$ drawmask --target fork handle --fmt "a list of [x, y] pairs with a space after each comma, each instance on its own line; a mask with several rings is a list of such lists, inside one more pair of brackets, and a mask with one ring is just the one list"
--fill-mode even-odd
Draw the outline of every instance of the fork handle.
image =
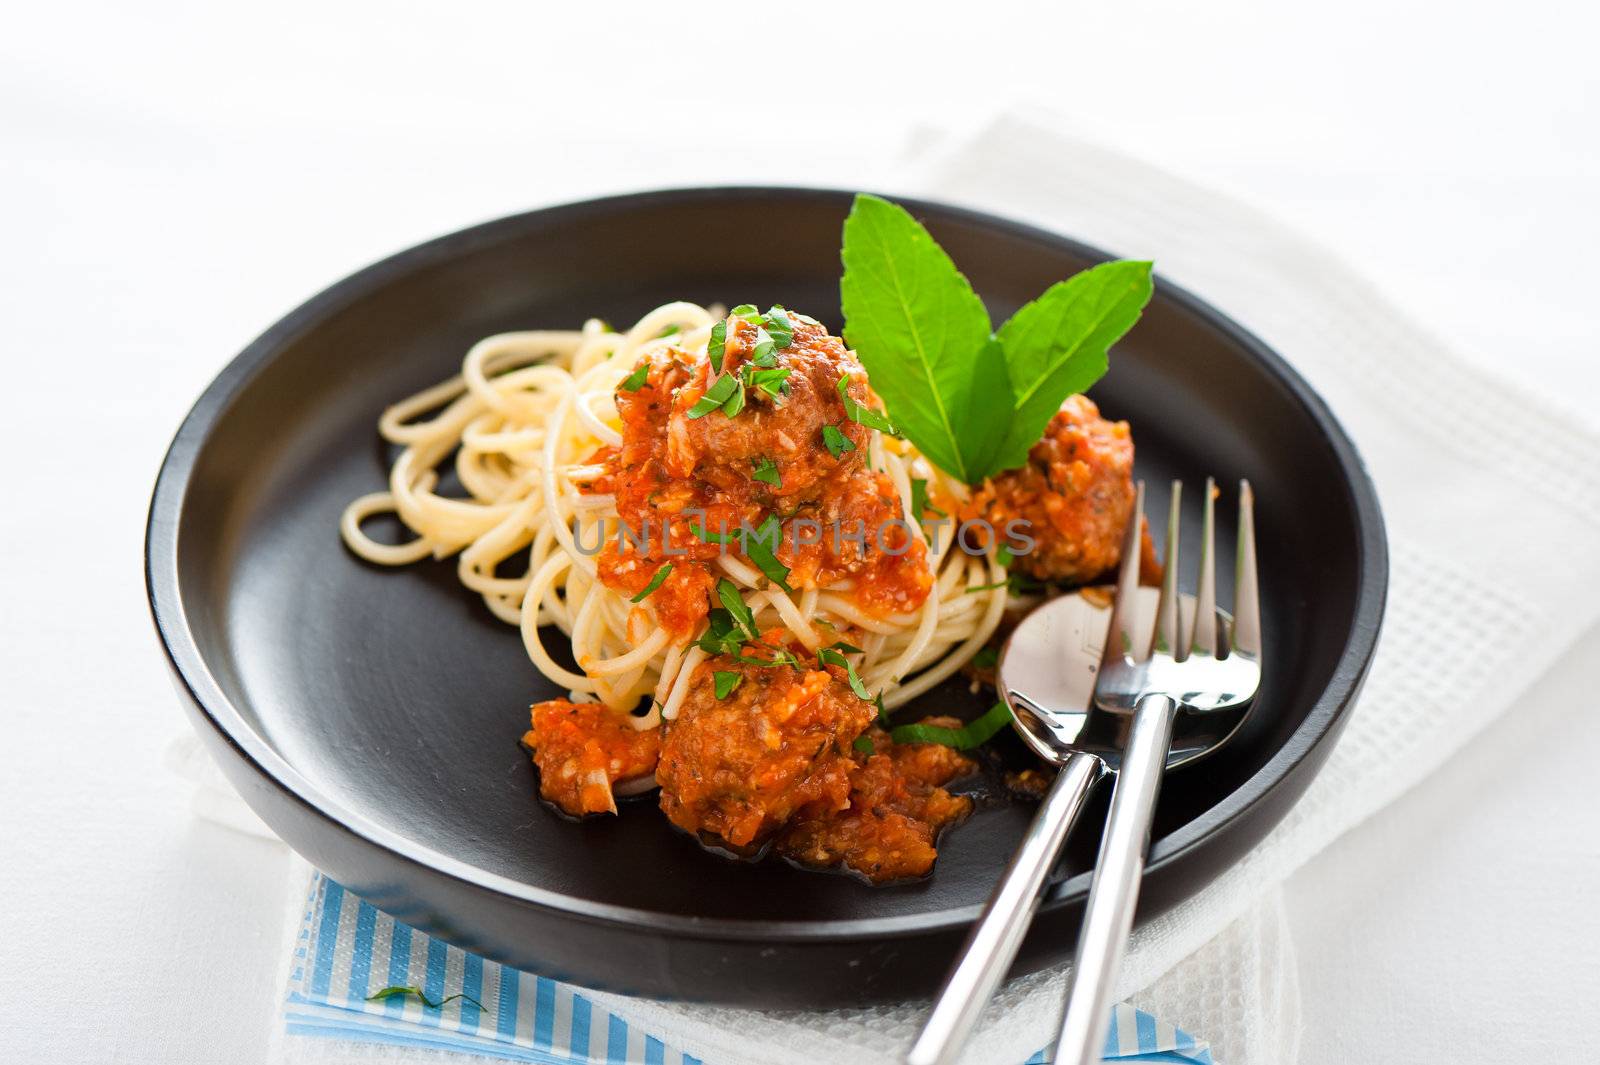
[[1053, 1060], [1058, 1065], [1088, 1065], [1101, 1061], [1115, 984], [1126, 950], [1150, 838], [1152, 816], [1170, 745], [1177, 703], [1163, 694], [1147, 694], [1139, 699], [1116, 782], [1074, 958], [1062, 1027]]
[[1037, 812], [1023, 840], [963, 946], [960, 959], [948, 975], [923, 1030], [907, 1057], [908, 1065], [946, 1065], [956, 1059], [969, 1033], [1014, 959], [1039, 901], [1040, 890], [1093, 786], [1106, 771], [1105, 763], [1097, 756], [1080, 752], [1070, 755]]

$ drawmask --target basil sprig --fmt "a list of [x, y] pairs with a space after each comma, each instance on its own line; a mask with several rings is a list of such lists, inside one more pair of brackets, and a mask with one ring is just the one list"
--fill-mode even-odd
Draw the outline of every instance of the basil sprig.
[[846, 320], [845, 339], [860, 357], [897, 428], [934, 464], [968, 484], [1021, 464], [1066, 396], [1085, 390], [1106, 373], [1108, 348], [1135, 324], [1152, 293], [1151, 262], [1122, 260], [1101, 264], [1053, 286], [994, 331], [981, 299], [924, 227], [901, 207], [874, 196], [858, 194], [843, 228], [841, 300]]

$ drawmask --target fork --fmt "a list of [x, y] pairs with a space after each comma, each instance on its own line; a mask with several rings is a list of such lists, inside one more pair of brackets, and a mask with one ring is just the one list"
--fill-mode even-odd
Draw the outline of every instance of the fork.
[[1262, 644], [1252, 494], [1248, 481], [1240, 483], [1238, 549], [1234, 611], [1231, 621], [1219, 616], [1216, 606], [1212, 530], [1213, 487], [1208, 479], [1202, 551], [1193, 623], [1186, 641], [1177, 587], [1181, 482], [1173, 481], [1163, 581], [1148, 656], [1134, 660], [1141, 643], [1130, 630], [1129, 607], [1138, 582], [1138, 552], [1124, 552], [1112, 618], [1094, 691], [1095, 709], [1127, 719], [1128, 731], [1069, 979], [1066, 1008], [1054, 1057], [1056, 1065], [1087, 1065], [1100, 1060], [1116, 981], [1125, 953], [1150, 840], [1152, 816], [1178, 717], [1200, 718], [1239, 707], [1253, 698], [1260, 685]]
[[[1178, 638], [1183, 616], [1176, 588], [1181, 484], [1174, 483], [1169, 516], [1166, 574], [1159, 593], [1137, 587], [1146, 486], [1140, 481], [1124, 536], [1118, 588], [1108, 626], [1076, 596], [1048, 600], [1020, 622], [1001, 651], [997, 681], [1021, 739], [1043, 760], [1059, 767], [1059, 774], [970, 934], [907, 1058], [908, 1065], [951, 1065], [1018, 951], [1049, 873], [1089, 794], [1107, 776], [1119, 781], [1079, 946], [1068, 1021], [1107, 1017], [1110, 991], [1130, 923], [1147, 844], [1149, 818], [1162, 770], [1190, 763], [1219, 749], [1241, 725], [1259, 681], [1260, 624], [1255, 567], [1253, 501], [1248, 483], [1241, 482], [1235, 618], [1217, 610], [1213, 575], [1215, 482], [1206, 480], [1200, 572], [1189, 643]], [[1081, 687], [1083, 659], [1070, 650], [1092, 630], [1104, 634], [1093, 698]], [[1096, 1049], [1105, 1029], [1071, 1030], [1070, 1043]], [[1154, 618], [1155, 634], [1142, 642], [1131, 638], [1136, 618]], [[1128, 655], [1153, 644], [1156, 653], [1135, 664]], [[1158, 599], [1153, 613], [1146, 592]], [[1145, 708], [1139, 696], [1154, 695]]]

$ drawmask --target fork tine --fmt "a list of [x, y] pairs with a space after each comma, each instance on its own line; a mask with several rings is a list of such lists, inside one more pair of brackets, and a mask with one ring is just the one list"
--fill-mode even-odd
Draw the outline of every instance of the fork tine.
[[1240, 480], [1239, 518], [1234, 619], [1230, 642], [1230, 654], [1238, 653], [1257, 659], [1261, 652], [1261, 630], [1256, 546], [1253, 509], [1253, 490], [1247, 480]]
[[1171, 488], [1168, 525], [1163, 562], [1164, 573], [1156, 615], [1155, 628], [1152, 644], [1152, 652], [1161, 651], [1176, 657], [1183, 646], [1180, 598], [1177, 588], [1179, 553], [1182, 482], [1174, 479]]
[[1135, 504], [1124, 535], [1117, 587], [1102, 657], [1102, 665], [1119, 661], [1133, 652], [1131, 625], [1134, 598], [1138, 588], [1140, 547], [1143, 524], [1145, 486], [1142, 480], [1136, 484]]
[[1216, 656], [1220, 653], [1217, 640], [1217, 623], [1215, 591], [1214, 530], [1214, 506], [1216, 491], [1214, 479], [1207, 477], [1204, 490], [1202, 538], [1195, 611], [1189, 652]]

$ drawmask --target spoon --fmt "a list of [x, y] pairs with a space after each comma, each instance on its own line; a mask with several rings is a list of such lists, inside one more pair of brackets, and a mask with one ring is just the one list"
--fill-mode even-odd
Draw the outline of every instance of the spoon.
[[[1035, 754], [1061, 769], [939, 993], [925, 1026], [907, 1057], [907, 1065], [951, 1065], [965, 1041], [1013, 961], [1040, 900], [1042, 887], [1094, 786], [1119, 771], [1133, 718], [1094, 709], [1094, 689], [1114, 613], [1108, 589], [1088, 589], [1046, 601], [1021, 621], [1001, 650], [997, 687], [1013, 713], [1015, 728]], [[1244, 710], [1198, 718], [1181, 717], [1164, 761], [1167, 770], [1184, 765], [1216, 750], [1232, 736], [1246, 716]], [[1162, 590], [1140, 586], [1128, 599], [1120, 627], [1135, 660], [1148, 657]], [[1125, 568], [1138, 564], [1144, 497], [1142, 481], [1121, 550]], [[1213, 553], [1212, 484], [1208, 479], [1205, 496], [1202, 573], [1208, 572]], [[1197, 600], [1190, 595], [1173, 595], [1186, 631], [1193, 631]], [[1217, 608], [1217, 629], [1227, 632], [1233, 619]], [[1168, 545], [1175, 547], [1177, 505], [1174, 499]]]

